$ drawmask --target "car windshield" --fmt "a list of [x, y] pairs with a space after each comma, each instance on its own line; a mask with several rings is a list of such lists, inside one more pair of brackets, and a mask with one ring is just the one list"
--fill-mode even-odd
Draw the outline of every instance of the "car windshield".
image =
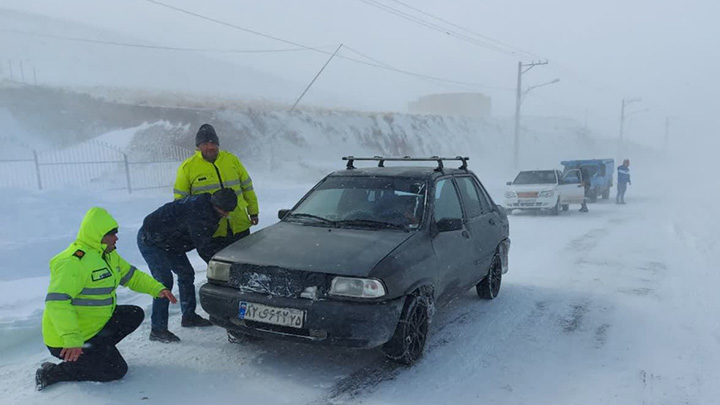
[[379, 177], [340, 176], [327, 178], [303, 200], [301, 204], [288, 215], [287, 219], [293, 221], [302, 221], [313, 225], [328, 226], [417, 229], [422, 221], [426, 192], [425, 182], [416, 179], [389, 177]]
[[583, 165], [579, 166], [565, 167], [565, 173], [566, 173], [571, 170], [581, 170], [589, 177], [593, 177], [597, 174], [599, 167], [596, 165]]
[[557, 182], [555, 172], [552, 170], [543, 170], [541, 171], [526, 171], [520, 172], [513, 182], [513, 184], [519, 185], [530, 184], [554, 184]]

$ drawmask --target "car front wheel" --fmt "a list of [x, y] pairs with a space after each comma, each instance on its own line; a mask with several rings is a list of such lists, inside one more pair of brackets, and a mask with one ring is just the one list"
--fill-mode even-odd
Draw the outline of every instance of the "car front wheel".
[[423, 352], [427, 338], [429, 322], [429, 299], [421, 295], [415, 294], [408, 297], [404, 308], [392, 338], [384, 345], [382, 349], [387, 358], [402, 364], [411, 365], [420, 358]]
[[480, 298], [492, 300], [498, 296], [500, 290], [502, 278], [502, 261], [499, 255], [496, 253], [493, 258], [487, 276], [476, 285], [476, 291]]
[[551, 210], [551, 215], [555, 216], [559, 215], [560, 211], [560, 204], [559, 198], [555, 205]]

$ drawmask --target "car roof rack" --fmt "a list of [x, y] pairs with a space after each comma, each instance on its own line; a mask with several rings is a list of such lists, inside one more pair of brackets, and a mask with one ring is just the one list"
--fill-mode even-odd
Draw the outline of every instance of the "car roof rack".
[[444, 168], [443, 161], [461, 161], [462, 165], [458, 168], [462, 170], [467, 170], [467, 162], [470, 157], [455, 156], [457, 157], [441, 157], [437, 156], [425, 157], [412, 157], [408, 156], [400, 157], [384, 157], [382, 156], [366, 157], [343, 156], [342, 159], [347, 161], [346, 169], [355, 169], [354, 161], [378, 161], [378, 167], [384, 167], [384, 161], [435, 161], [438, 165], [435, 171], [442, 171]]

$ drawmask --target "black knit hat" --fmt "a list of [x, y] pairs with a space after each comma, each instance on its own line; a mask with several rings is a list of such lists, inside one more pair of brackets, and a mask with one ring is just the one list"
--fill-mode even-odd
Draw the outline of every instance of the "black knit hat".
[[213, 126], [209, 124], [203, 124], [199, 129], [197, 133], [195, 142], [197, 147], [204, 142], [211, 142], [219, 145], [219, 140]]
[[227, 188], [223, 188], [218, 191], [212, 194], [211, 201], [213, 205], [219, 208], [224, 211], [228, 212], [232, 211], [236, 208], [237, 204], [237, 196], [234, 190]]

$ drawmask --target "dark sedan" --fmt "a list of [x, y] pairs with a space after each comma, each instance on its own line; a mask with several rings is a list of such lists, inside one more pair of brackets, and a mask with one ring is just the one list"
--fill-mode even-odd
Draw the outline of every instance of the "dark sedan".
[[[509, 226], [505, 211], [494, 203], [479, 180], [467, 167], [467, 158], [433, 158], [424, 159], [402, 158], [348, 158], [347, 169], [334, 172], [325, 177], [291, 209], [278, 212], [281, 221], [248, 236], [215, 255], [207, 268], [208, 283], [200, 289], [200, 301], [212, 322], [227, 329], [230, 340], [240, 339], [245, 335], [286, 338], [291, 340], [361, 348], [381, 347], [389, 358], [408, 364], [419, 358], [424, 349], [430, 319], [435, 306], [444, 304], [474, 286], [481, 298], [492, 299], [498, 295], [503, 274], [508, 270]], [[384, 167], [384, 161], [436, 161], [437, 166]], [[377, 160], [379, 167], [354, 168], [353, 160]], [[448, 160], [463, 161], [459, 169], [450, 169], [442, 163]]]

